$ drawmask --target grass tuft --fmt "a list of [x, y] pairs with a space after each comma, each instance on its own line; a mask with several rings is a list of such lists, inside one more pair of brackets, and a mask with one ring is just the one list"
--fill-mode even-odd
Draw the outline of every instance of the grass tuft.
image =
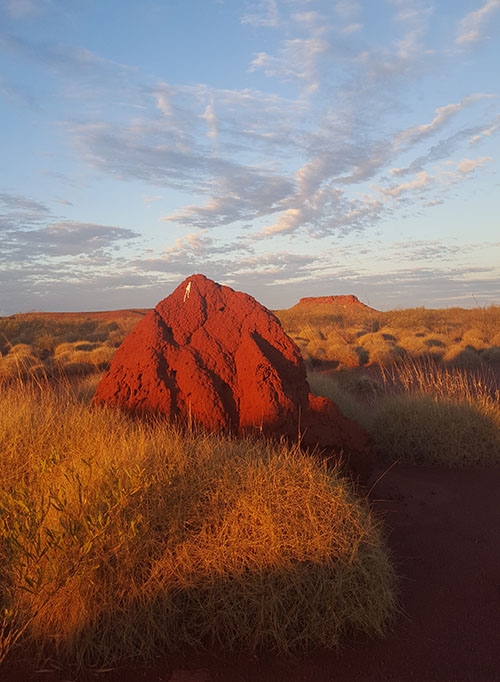
[[436, 464], [459, 467], [500, 463], [500, 394], [495, 385], [495, 377], [486, 372], [476, 374], [455, 368], [442, 367], [429, 359], [422, 361], [406, 360], [386, 371], [384, 377], [389, 395], [382, 400], [373, 418], [371, 430], [376, 442], [377, 451], [383, 461], [392, 461], [397, 459], [410, 464]]
[[338, 645], [347, 634], [358, 633], [381, 634], [395, 611], [394, 575], [380, 529], [365, 500], [357, 498], [350, 484], [294, 448], [259, 441], [231, 439], [194, 432], [182, 432], [162, 422], [135, 420], [115, 410], [84, 404], [93, 392], [90, 377], [82, 383], [0, 385], [0, 570], [3, 578], [0, 596], [0, 657], [16, 645], [35, 660], [49, 656], [77, 669], [108, 665], [124, 659], [147, 660], [183, 648], [263, 649], [286, 653]]

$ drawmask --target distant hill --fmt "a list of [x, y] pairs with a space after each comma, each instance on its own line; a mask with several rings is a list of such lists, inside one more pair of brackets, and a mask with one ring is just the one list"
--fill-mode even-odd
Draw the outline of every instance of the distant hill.
[[146, 315], [149, 309], [139, 309], [127, 309], [107, 311], [66, 312], [42, 312], [18, 313], [9, 317], [18, 319], [23, 318], [29, 319], [33, 318], [61, 320], [85, 319], [98, 320], [108, 320], [110, 321], [119, 319], [135, 317], [138, 319]]
[[331, 305], [336, 307], [345, 309], [356, 308], [378, 312], [374, 309], [361, 302], [356, 296], [351, 294], [352, 295], [333, 295], [329, 296], [307, 297], [301, 298], [294, 308], [307, 306], [307, 307]]

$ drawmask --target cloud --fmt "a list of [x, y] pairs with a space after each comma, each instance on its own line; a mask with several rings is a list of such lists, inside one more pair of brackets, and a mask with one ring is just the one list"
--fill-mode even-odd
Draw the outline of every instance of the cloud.
[[408, 145], [416, 143], [435, 133], [444, 127], [450, 120], [453, 117], [471, 104], [486, 98], [492, 97], [492, 95], [483, 93], [475, 93], [464, 98], [459, 102], [442, 106], [435, 109], [435, 116], [430, 123], [413, 126], [399, 133], [395, 139], [395, 145], [398, 147], [404, 144]]
[[481, 127], [481, 129], [476, 129], [471, 137], [469, 141], [471, 144], [475, 144], [481, 140], [485, 137], [488, 137], [500, 131], [500, 115], [498, 115], [485, 127]]
[[[232, 160], [244, 155], [248, 159], [254, 157], [259, 149], [267, 156], [271, 148], [281, 155], [284, 149], [296, 147], [292, 132], [298, 116], [305, 113], [304, 107], [292, 100], [252, 90], [222, 90], [203, 85], [187, 86], [173, 86], [161, 83], [149, 90], [148, 97], [154, 102], [156, 110], [143, 118], [137, 117], [128, 125], [99, 120], [67, 126], [80, 158], [92, 167], [124, 180], [139, 179], [155, 184], [186, 190], [204, 195], [222, 179], [238, 178], [242, 173], [249, 177], [252, 186], [256, 175], [271, 179], [276, 173], [263, 170], [259, 172], [250, 162], [246, 165]], [[206, 144], [208, 121], [211, 140], [217, 134], [217, 148]]]
[[500, 0], [488, 0], [485, 4], [478, 9], [471, 12], [464, 16], [459, 23], [457, 36], [455, 40], [456, 44], [462, 46], [472, 45], [486, 38], [484, 33], [488, 20], [493, 13], [500, 8]]
[[347, 34], [351, 34], [362, 30], [363, 28], [363, 24], [359, 23], [350, 23], [342, 29], [342, 33]]
[[51, 223], [38, 229], [22, 230], [11, 230], [6, 233], [4, 242], [5, 256], [12, 260], [27, 259], [36, 257], [73, 256], [84, 254], [91, 256], [97, 254], [121, 241], [135, 239], [141, 236], [132, 230], [118, 227], [73, 221]]
[[162, 220], [203, 228], [212, 228], [216, 226], [227, 225], [240, 220], [251, 220], [280, 210], [281, 202], [291, 195], [293, 188], [292, 182], [285, 177], [264, 172], [254, 168], [246, 167], [238, 167], [234, 165], [231, 172], [219, 177], [214, 184], [214, 188], [218, 191], [203, 206], [191, 205], [164, 217]]
[[3, 0], [2, 5], [9, 16], [14, 19], [22, 19], [37, 16], [42, 13], [47, 5], [50, 4], [50, 0]]
[[208, 104], [203, 114], [198, 115], [207, 122], [209, 129], [207, 133], [206, 133], [208, 137], [214, 140], [217, 138], [217, 120], [215, 115], [214, 110], [213, 104]]
[[378, 187], [377, 188], [383, 195], [395, 199], [399, 198], [401, 194], [405, 193], [409, 191], [420, 190], [429, 185], [433, 179], [426, 171], [422, 171], [417, 174], [416, 178], [412, 181], [384, 188]]
[[468, 174], [472, 172], [477, 168], [489, 162], [493, 162], [493, 159], [490, 157], [482, 157], [475, 160], [469, 159], [466, 158], [457, 163], [457, 168], [458, 172], [464, 175]]
[[402, 38], [396, 41], [397, 53], [398, 57], [403, 60], [408, 60], [420, 57], [424, 52], [431, 53], [431, 51], [425, 48], [423, 42], [428, 22], [433, 13], [433, 7], [425, 7], [417, 0], [392, 0], [392, 4], [395, 4], [399, 8], [394, 19], [407, 27], [405, 33]]
[[276, 0], [260, 0], [256, 2], [247, 3], [248, 11], [241, 19], [241, 24], [249, 24], [256, 27], [277, 27], [279, 20], [279, 14]]
[[156, 195], [150, 196], [152, 195], [147, 195], [143, 197], [143, 201], [150, 209], [151, 204], [155, 201], [159, 201], [163, 199], [164, 198], [160, 195]]
[[358, 16], [361, 11], [361, 7], [360, 3], [355, 0], [338, 0], [334, 4], [334, 9], [337, 14], [345, 21], [349, 21]]
[[312, 77], [313, 82], [308, 82], [308, 90], [313, 91], [317, 86], [316, 66], [318, 57], [328, 49], [328, 42], [318, 37], [310, 37], [308, 38], [296, 38], [285, 40], [282, 47], [278, 51], [277, 56], [270, 55], [265, 52], [257, 53], [252, 60], [249, 68], [251, 72], [261, 69], [269, 77], [277, 77], [285, 80], [296, 79], [310, 81]]
[[213, 243], [213, 239], [204, 235], [205, 230], [200, 232], [196, 232], [190, 233], [183, 237], [176, 239], [175, 245], [166, 249], [165, 251], [165, 255], [183, 252], [189, 250], [198, 253], [202, 252], [206, 253], [208, 247]]
[[95, 106], [96, 100], [101, 106], [104, 92], [108, 101], [111, 92], [119, 93], [114, 104], [129, 108], [134, 101], [139, 102], [143, 94], [143, 88], [135, 82], [137, 72], [135, 68], [104, 57], [84, 47], [68, 45], [54, 41], [47, 43], [30, 41], [20, 37], [4, 33], [0, 35], [0, 49], [13, 58], [25, 60], [45, 73], [41, 85], [50, 91], [51, 99], [54, 95], [53, 85], [49, 88], [46, 81], [50, 78], [57, 88], [57, 94], [83, 102], [89, 102]]
[[42, 203], [36, 200], [30, 199], [20, 195], [4, 192], [0, 192], [0, 205], [2, 205], [9, 210], [29, 212], [31, 214], [44, 214], [49, 213], [49, 209]]
[[21, 195], [13, 194], [5, 192], [0, 192], [0, 232], [4, 231], [20, 229], [36, 225], [46, 220], [50, 215], [50, 210], [46, 205], [36, 200], [27, 198]]
[[[247, 6], [243, 24], [283, 27], [285, 38], [274, 53], [261, 52], [254, 56], [251, 68], [285, 80], [299, 82], [302, 92], [294, 99], [252, 90], [217, 89], [205, 84], [177, 85], [143, 78], [136, 88], [142, 107], [129, 119], [98, 116], [66, 126], [80, 160], [113, 178], [128, 181], [134, 179], [195, 194], [198, 198], [166, 215], [163, 220], [199, 230], [258, 220], [264, 226], [259, 235], [291, 235], [299, 231], [318, 237], [363, 229], [395, 211], [394, 201], [384, 203], [383, 198], [401, 199], [408, 191], [424, 192], [432, 182], [425, 166], [430, 158], [420, 157], [421, 168], [395, 169], [394, 174], [415, 171], [416, 179], [385, 187], [379, 176], [394, 160], [402, 148], [406, 149], [443, 130], [458, 112], [487, 95], [473, 93], [459, 102], [437, 108], [430, 123], [416, 125], [394, 135], [383, 116], [395, 114], [391, 98], [394, 93], [400, 100], [399, 78], [412, 82], [409, 73], [431, 54], [424, 46], [425, 31], [433, 8], [409, 0], [394, 2], [398, 37], [384, 47], [366, 50], [364, 58], [339, 32], [356, 33], [362, 17], [360, 3], [337, 1], [327, 17], [319, 14], [310, 3], [287, 2], [279, 6], [270, 0]], [[61, 46], [31, 46], [15, 39], [8, 48], [34, 60], [37, 55], [50, 68], [65, 69], [61, 63], [66, 59], [75, 73], [75, 88], [91, 74], [120, 74], [125, 81], [134, 81], [134, 70], [86, 50]], [[318, 93], [319, 107], [312, 107], [303, 94], [310, 95], [320, 82], [328, 86], [342, 69], [346, 77]], [[357, 184], [369, 181], [382, 188], [377, 196], [357, 193]], [[364, 102], [363, 110], [356, 106], [361, 96]], [[335, 14], [338, 31], [332, 29]]]
[[2, 249], [0, 253], [0, 263], [4, 267], [20, 261], [26, 262], [40, 257], [45, 258], [83, 254], [95, 255], [126, 240], [135, 240], [140, 236], [137, 232], [124, 228], [76, 221], [56, 220], [46, 205], [33, 199], [4, 192], [0, 194], [0, 231], [2, 235]]
[[134, 260], [131, 264], [136, 270], [154, 274], [177, 273], [179, 279], [195, 272], [203, 272], [206, 276], [257, 296], [260, 301], [266, 288], [294, 278], [310, 278], [318, 266], [321, 270], [323, 258], [312, 254], [299, 254], [283, 250], [274, 252], [252, 253], [247, 246], [240, 248], [235, 243], [220, 247], [214, 248], [210, 240], [206, 241], [202, 235], [194, 233], [179, 241], [160, 258], [147, 258]]
[[35, 97], [24, 89], [18, 85], [13, 83], [4, 76], [0, 74], [0, 95], [4, 97], [12, 103], [26, 106], [32, 109], [37, 109], [38, 107]]
[[443, 138], [436, 144], [430, 147], [426, 153], [417, 157], [410, 165], [403, 168], [392, 168], [389, 173], [394, 176], [402, 176], [422, 171], [427, 164], [449, 158], [453, 153], [467, 142], [474, 144], [486, 136], [493, 134], [500, 129], [500, 122], [497, 126], [494, 121], [500, 118], [500, 115], [490, 124], [482, 125], [460, 129], [450, 136]]
[[292, 207], [285, 209], [274, 223], [266, 225], [254, 238], [260, 239], [281, 234], [291, 234], [299, 230], [306, 231], [313, 238], [320, 238], [336, 233], [344, 235], [354, 231], [361, 231], [368, 225], [372, 225], [378, 221], [383, 207], [382, 202], [372, 197], [349, 198], [343, 189], [335, 186], [332, 182], [323, 186], [311, 195], [296, 194], [288, 203]]

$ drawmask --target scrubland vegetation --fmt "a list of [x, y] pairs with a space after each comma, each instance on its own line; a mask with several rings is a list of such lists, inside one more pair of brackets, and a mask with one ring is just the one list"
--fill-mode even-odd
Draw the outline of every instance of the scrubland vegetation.
[[298, 344], [306, 361], [314, 367], [339, 368], [378, 365], [387, 366], [406, 357], [432, 359], [446, 367], [469, 370], [492, 366], [500, 369], [500, 306], [491, 306], [485, 309], [462, 309], [430, 310], [422, 308], [381, 312], [354, 307], [336, 312], [328, 305], [311, 307], [298, 305], [286, 310], [276, 312], [287, 332]]
[[370, 376], [356, 372], [340, 371], [325, 373], [311, 372], [308, 379], [313, 393], [327, 396], [336, 402], [345, 414], [364, 426], [374, 438], [378, 463], [387, 464], [397, 461], [403, 464], [432, 464], [449, 467], [487, 466], [500, 463], [500, 393], [497, 387], [498, 376], [490, 369], [474, 372], [442, 366], [431, 358], [416, 360], [407, 358]]
[[[286, 653], [336, 645], [352, 632], [382, 633], [396, 610], [395, 578], [381, 529], [365, 497], [335, 471], [325, 470], [317, 460], [283, 444], [210, 436], [152, 421], [136, 420], [115, 410], [88, 405], [98, 380], [117, 347], [137, 320], [49, 320], [32, 315], [0, 319], [0, 662], [14, 654], [40, 661], [48, 657], [76, 669], [111, 665], [124, 660], [147, 660], [183, 648], [263, 649]], [[361, 309], [336, 313], [329, 309], [297, 308], [277, 312], [287, 332], [296, 340], [306, 359], [312, 391], [332, 398], [346, 414], [371, 432], [382, 468], [395, 462], [447, 466], [500, 464], [500, 309], [430, 311], [421, 309], [383, 313]]]
[[47, 656], [79, 669], [131, 660], [151, 661], [158, 655], [189, 647], [295, 652], [318, 647], [335, 647], [348, 632], [381, 633], [395, 610], [394, 576], [379, 526], [364, 499], [357, 497], [348, 482], [296, 449], [262, 441], [244, 441], [177, 430], [164, 422], [135, 420], [115, 410], [87, 406], [85, 397], [92, 393], [92, 379], [79, 382], [4, 384], [0, 396], [0, 563], [1, 581], [0, 604], [0, 657], [14, 647], [40, 660]]
[[16, 379], [20, 376], [56, 376], [83, 375], [106, 369], [117, 347], [137, 322], [137, 317], [124, 317], [115, 321], [97, 319], [72, 317], [64, 319], [45, 317], [33, 313], [0, 318], [0, 381], [11, 378]]
[[328, 396], [338, 404], [346, 415], [356, 420], [369, 430], [374, 438], [379, 459], [381, 463], [435, 464], [450, 466], [488, 465], [500, 463], [500, 308], [428, 310], [422, 308], [392, 311], [383, 313], [353, 306], [345, 311], [333, 312], [331, 306], [295, 307], [277, 313], [289, 335], [297, 342], [308, 365], [310, 384], [315, 393]]

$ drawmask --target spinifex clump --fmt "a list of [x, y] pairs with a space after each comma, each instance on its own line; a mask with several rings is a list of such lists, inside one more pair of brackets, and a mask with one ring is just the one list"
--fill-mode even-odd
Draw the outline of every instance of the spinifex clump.
[[78, 402], [70, 385], [52, 389], [49, 385], [0, 389], [0, 447], [1, 515], [0, 564], [3, 578], [0, 609], [8, 615], [7, 631], [21, 634], [18, 652], [28, 656], [48, 655], [77, 667], [104, 665], [126, 658], [150, 661], [156, 656], [187, 647], [266, 649], [284, 652], [335, 646], [350, 632], [381, 633], [394, 611], [394, 576], [380, 531], [365, 501], [358, 499], [347, 482], [296, 449], [256, 440], [236, 440], [223, 436], [181, 432], [168, 423], [138, 420], [107, 406], [90, 408]]

